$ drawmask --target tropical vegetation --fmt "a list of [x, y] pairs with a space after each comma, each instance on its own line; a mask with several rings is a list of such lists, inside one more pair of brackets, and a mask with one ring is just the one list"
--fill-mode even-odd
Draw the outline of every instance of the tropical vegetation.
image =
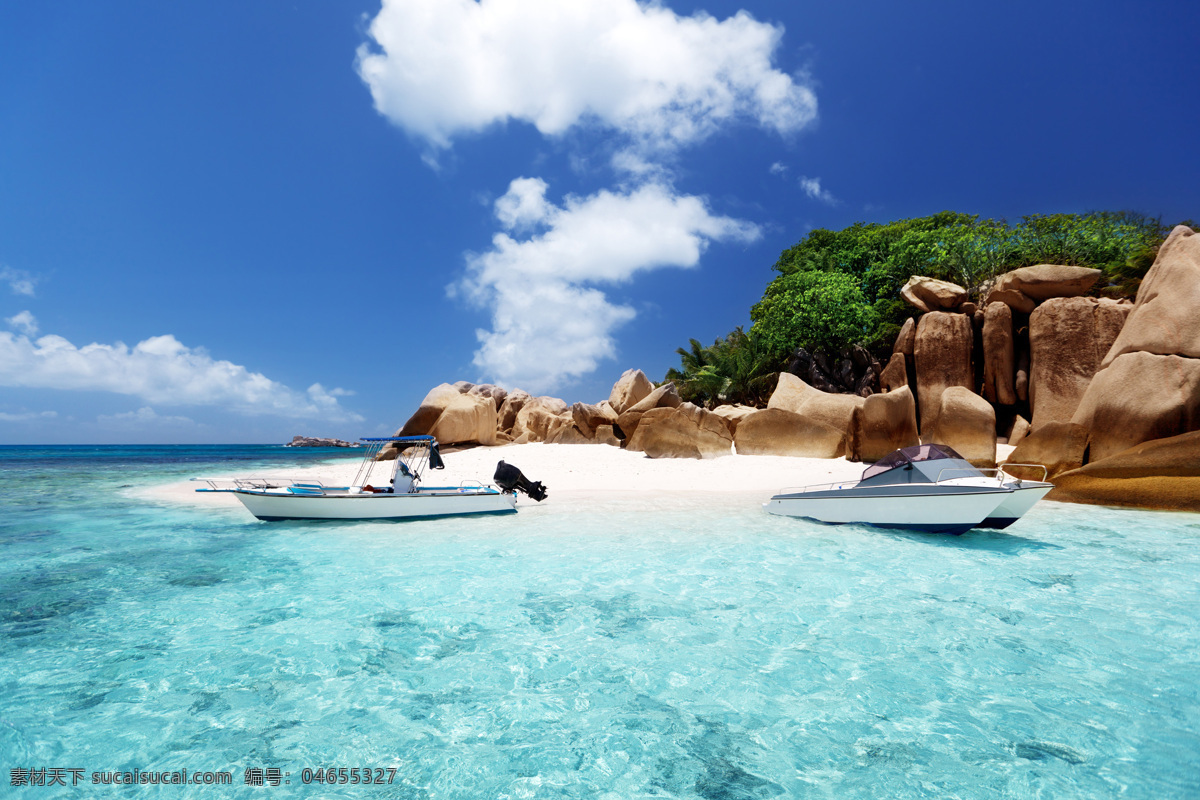
[[900, 288], [915, 274], [946, 280], [965, 287], [977, 301], [997, 275], [1020, 267], [1045, 263], [1077, 265], [1101, 269], [1103, 274], [1094, 291], [1099, 295], [1132, 297], [1154, 258], [1157, 248], [1173, 226], [1136, 212], [1103, 212], [1025, 216], [1016, 224], [948, 211], [929, 216], [884, 223], [857, 223], [839, 231], [816, 229], [781, 254], [773, 269], [780, 274], [766, 287], [762, 299], [750, 309], [751, 330], [738, 329], [706, 348], [693, 338], [687, 348], [678, 348], [682, 369], [670, 369], [665, 379], [675, 381], [683, 398], [707, 406], [736, 402], [757, 404], [770, 393], [775, 377], [798, 348], [836, 353], [856, 344], [875, 350], [890, 348], [901, 324], [913, 311], [900, 297]]

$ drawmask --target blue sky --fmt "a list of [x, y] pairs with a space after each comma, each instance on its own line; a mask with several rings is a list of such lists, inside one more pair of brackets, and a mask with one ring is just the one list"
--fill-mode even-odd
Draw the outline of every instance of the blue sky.
[[0, 4], [0, 443], [275, 442], [300, 434], [352, 437], [390, 433], [404, 422], [430, 387], [445, 381], [495, 382], [574, 400], [599, 401], [627, 367], [660, 380], [690, 336], [708, 342], [748, 322], [778, 254], [812, 229], [925, 215], [946, 209], [1014, 220], [1025, 214], [1131, 209], [1172, 221], [1200, 217], [1200, 116], [1194, 96], [1200, 73], [1192, 6], [1177, 2], [906, 3], [680, 2], [640, 5], [631, 0], [390, 0], [386, 2], [76, 2]]

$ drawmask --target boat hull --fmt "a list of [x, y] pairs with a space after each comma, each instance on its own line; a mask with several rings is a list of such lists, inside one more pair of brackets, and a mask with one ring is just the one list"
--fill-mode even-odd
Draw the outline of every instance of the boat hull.
[[256, 518], [266, 521], [301, 520], [411, 520], [470, 515], [516, 513], [516, 499], [514, 495], [491, 491], [449, 491], [426, 491], [404, 494], [361, 494], [313, 495], [249, 491], [232, 492]]
[[921, 491], [883, 492], [867, 495], [842, 492], [817, 492], [777, 495], [763, 506], [768, 513], [809, 519], [828, 524], [864, 524], [873, 526], [957, 535], [980, 525], [1013, 491], [997, 487], [995, 489], [949, 493]]
[[1053, 488], [1053, 484], [1033, 481], [1021, 481], [1015, 484], [1008, 484], [1015, 487], [1010, 496], [1006, 499], [976, 527], [998, 529], [1004, 529], [1016, 522]]

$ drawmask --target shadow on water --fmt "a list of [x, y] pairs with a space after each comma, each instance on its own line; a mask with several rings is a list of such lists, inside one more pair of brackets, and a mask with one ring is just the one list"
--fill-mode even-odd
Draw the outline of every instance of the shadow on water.
[[1065, 549], [1060, 545], [996, 530], [984, 529], [973, 529], [961, 535], [953, 535], [912, 531], [900, 529], [873, 528], [873, 532], [924, 543], [931, 546], [951, 548], [958, 550], [986, 551], [1006, 555], [1018, 555], [1024, 553], [1043, 550], [1060, 550]]

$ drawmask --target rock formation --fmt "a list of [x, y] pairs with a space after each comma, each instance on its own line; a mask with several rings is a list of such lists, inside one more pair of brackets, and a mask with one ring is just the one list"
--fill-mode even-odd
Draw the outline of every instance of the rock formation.
[[1009, 306], [1012, 311], [1024, 314], [1030, 314], [1035, 308], [1035, 301], [1018, 290], [1012, 289], [992, 289], [988, 294], [985, 301], [985, 305], [990, 305], [997, 302]]
[[934, 424], [930, 427], [922, 427], [922, 442], [948, 445], [977, 467], [994, 467], [996, 454], [995, 411], [987, 401], [967, 388], [960, 386], [950, 386], [941, 393], [939, 407]]
[[291, 442], [283, 445], [287, 447], [329, 447], [350, 448], [363, 447], [362, 443], [350, 442], [341, 439], [331, 438], [308, 437], [296, 435]]
[[[1102, 274], [1100, 270], [1075, 266], [1041, 264], [1013, 270], [998, 277], [992, 287], [992, 292], [1016, 291], [1035, 301], [1044, 301], [1052, 298], [1081, 296], [1087, 294]], [[989, 302], [998, 298], [989, 297]]]
[[1031, 364], [1028, 395], [1032, 413], [1032, 424], [1035, 430], [1049, 422], [1067, 422], [1071, 420], [1097, 369], [1122, 328], [1130, 306], [1084, 297], [1051, 298], [1037, 308], [1030, 317], [1029, 329]]
[[627, 442], [627, 449], [644, 453], [651, 458], [708, 458], [731, 454], [732, 438], [724, 419], [691, 403], [683, 403], [675, 407], [661, 406], [643, 411], [635, 432]]
[[965, 288], [949, 282], [922, 276], [912, 276], [901, 289], [902, 298], [922, 312], [956, 309], [967, 299], [968, 293]]
[[1050, 421], [1044, 424], [1038, 429], [1020, 439], [1006, 461], [1015, 464], [1035, 464], [1047, 467], [1045, 474], [1037, 468], [1005, 466], [1005, 471], [1022, 479], [1041, 480], [1045, 477], [1053, 478], [1059, 474], [1082, 466], [1086, 453], [1088, 440], [1088, 430], [1082, 426], [1067, 422]]
[[1200, 430], [1143, 443], [1058, 476], [1048, 499], [1073, 502], [1200, 512]]
[[518, 389], [508, 394], [498, 412], [498, 427], [501, 432], [511, 434], [518, 414], [531, 397], [528, 393]]
[[682, 401], [673, 382], [668, 382], [650, 392], [619, 415], [617, 419], [617, 425], [623, 433], [627, 442], [631, 442], [642, 417], [646, 412], [658, 408], [675, 408], [680, 406]]
[[882, 458], [894, 450], [920, 443], [917, 425], [915, 400], [908, 386], [904, 385], [896, 390], [866, 398], [862, 406], [853, 411], [847, 459], [871, 463]]
[[973, 332], [971, 320], [964, 315], [939, 312], [933, 312], [923, 316], [918, 323], [914, 344], [914, 357], [918, 391], [918, 403], [922, 432], [928, 426], [935, 425], [943, 391], [950, 387], [963, 387], [970, 390], [974, 384], [972, 361]]
[[908, 377], [905, 354], [895, 351], [880, 375], [880, 388], [883, 393], [891, 392], [902, 387], [908, 388]]
[[1015, 352], [1011, 308], [1004, 303], [992, 302], [985, 309], [982, 330], [982, 346], [984, 362], [982, 395], [993, 404], [1012, 405], [1017, 401], [1015, 390]]
[[797, 456], [817, 458], [836, 458], [844, 454], [845, 433], [815, 419], [779, 408], [770, 408], [755, 411], [742, 419], [734, 433], [734, 443], [737, 454]]
[[851, 417], [855, 409], [863, 405], [864, 399], [854, 395], [824, 393], [812, 387], [796, 376], [788, 373], [781, 373], [775, 390], [768, 402], [768, 408], [779, 408], [818, 421], [844, 434], [850, 430]]
[[529, 398], [522, 406], [516, 417], [512, 430], [514, 443], [522, 443], [546, 441], [561, 425], [571, 423], [571, 417], [567, 403], [557, 398], [541, 396]]
[[1086, 391], [1072, 419], [1090, 430], [1089, 459], [1102, 460], [1148, 440], [1175, 436], [1200, 429], [1200, 283], [1200, 237], [1188, 227], [1178, 225], [1162, 245], [1156, 259], [1139, 288], [1136, 303]]
[[396, 434], [399, 436], [432, 434], [441, 444], [476, 443], [486, 445], [495, 445], [497, 440], [498, 416], [496, 402], [491, 395], [470, 393], [471, 384], [462, 383], [454, 385], [441, 384], [429, 392], [416, 412]]
[[653, 384], [641, 370], [631, 369], [624, 372], [612, 388], [608, 402], [615, 413], [619, 415], [642, 400], [654, 390]]
[[576, 403], [571, 406], [571, 412], [574, 425], [587, 439], [592, 439], [595, 435], [596, 428], [601, 425], [611, 426], [616, 424], [617, 416], [609, 405], [608, 400], [597, 405]]
[[736, 436], [736, 430], [741, 421], [747, 416], [756, 412], [757, 409], [739, 404], [733, 405], [722, 405], [711, 410], [725, 420], [731, 434]]
[[879, 378], [882, 368], [866, 349], [857, 345], [843, 350], [836, 356], [818, 348], [810, 352], [802, 347], [796, 348], [785, 366], [784, 371], [799, 378], [810, 386], [822, 392], [832, 394], [849, 393], [864, 397], [878, 390]]
[[1106, 458], [1146, 441], [1170, 437], [1200, 429], [1200, 359], [1140, 352], [1126, 352], [1097, 374], [1089, 386], [1071, 421], [1090, 430], [1090, 459], [1095, 460]]

